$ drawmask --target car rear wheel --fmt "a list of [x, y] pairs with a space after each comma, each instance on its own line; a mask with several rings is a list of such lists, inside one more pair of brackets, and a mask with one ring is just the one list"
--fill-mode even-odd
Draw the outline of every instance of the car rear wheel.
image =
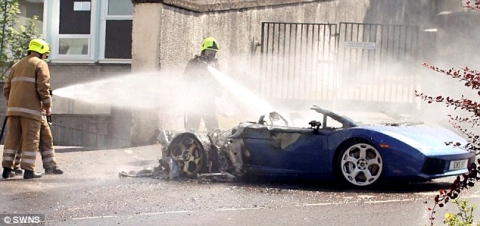
[[376, 148], [369, 144], [361, 142], [357, 142], [352, 144], [348, 146], [340, 153], [340, 157], [338, 162], [338, 166], [341, 173], [343, 179], [350, 184], [356, 186], [369, 186], [373, 184], [378, 181], [382, 173], [383, 169], [383, 161], [381, 156], [379, 152]]
[[167, 153], [178, 165], [180, 174], [189, 177], [195, 177], [199, 173], [203, 172], [206, 168], [205, 157], [205, 152], [203, 147], [200, 141], [194, 135], [189, 133], [185, 133], [178, 136], [172, 141], [168, 148]]

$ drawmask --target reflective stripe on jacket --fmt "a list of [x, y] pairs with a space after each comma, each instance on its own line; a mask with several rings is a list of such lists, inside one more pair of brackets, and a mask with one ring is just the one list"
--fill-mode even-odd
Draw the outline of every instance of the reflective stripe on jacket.
[[37, 53], [33, 53], [24, 58], [13, 66], [3, 88], [3, 94], [8, 102], [7, 111], [7, 116], [19, 116], [32, 118], [41, 121], [42, 119], [42, 111], [52, 106], [51, 96], [49, 92], [50, 86], [50, 75], [47, 63], [38, 57]]

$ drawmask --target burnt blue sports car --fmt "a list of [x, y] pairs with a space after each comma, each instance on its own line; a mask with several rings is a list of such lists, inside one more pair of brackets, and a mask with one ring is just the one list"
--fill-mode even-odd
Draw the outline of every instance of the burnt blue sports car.
[[353, 186], [370, 186], [381, 181], [391, 180], [424, 181], [467, 173], [467, 166], [475, 160], [475, 154], [459, 147], [445, 144], [449, 142], [467, 144], [466, 140], [443, 127], [420, 124], [400, 123], [369, 125], [360, 124], [351, 119], [314, 105], [310, 110], [316, 114], [302, 125], [296, 123], [303, 117], [298, 114], [291, 114], [288, 120], [275, 111], [261, 117], [256, 122], [243, 122], [229, 131], [204, 133], [186, 132], [164, 137], [162, 143], [164, 147], [162, 155], [175, 163], [181, 176], [196, 177], [207, 174], [216, 175], [227, 175], [231, 178], [266, 177], [276, 177], [309, 180], [339, 179]]

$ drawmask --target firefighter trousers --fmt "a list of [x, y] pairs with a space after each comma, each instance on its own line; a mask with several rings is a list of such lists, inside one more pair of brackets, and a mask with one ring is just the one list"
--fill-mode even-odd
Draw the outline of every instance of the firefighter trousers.
[[[55, 159], [55, 153], [54, 149], [53, 138], [50, 127], [47, 121], [48, 120], [42, 120], [41, 125], [40, 133], [39, 150], [42, 160], [43, 168], [45, 169], [50, 168], [54, 168], [58, 166]], [[20, 167], [21, 160], [22, 156], [22, 151], [20, 148], [17, 153], [15, 158], [14, 167], [15, 169], [19, 169]]]
[[41, 126], [41, 121], [30, 118], [18, 116], [8, 116], [7, 123], [7, 133], [4, 148], [3, 156], [2, 167], [10, 168], [14, 168], [14, 161], [17, 151], [18, 150], [22, 150], [22, 159], [20, 164], [21, 168], [27, 170], [34, 171], [35, 167], [36, 154], [39, 148], [39, 134]]

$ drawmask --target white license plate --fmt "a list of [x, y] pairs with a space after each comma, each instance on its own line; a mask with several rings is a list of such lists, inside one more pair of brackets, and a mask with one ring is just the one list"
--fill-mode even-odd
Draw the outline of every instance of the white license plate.
[[449, 170], [456, 170], [460, 169], [467, 168], [468, 161], [466, 158], [465, 160], [461, 160], [453, 161], [450, 162]]

